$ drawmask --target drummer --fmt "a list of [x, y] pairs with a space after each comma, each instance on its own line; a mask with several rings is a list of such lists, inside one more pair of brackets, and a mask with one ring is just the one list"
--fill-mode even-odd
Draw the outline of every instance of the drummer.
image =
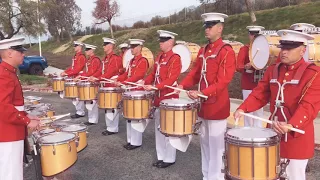
[[173, 32], [161, 30], [156, 31], [159, 35], [159, 42], [160, 48], [162, 52], [158, 56], [155, 62], [154, 68], [152, 73], [145, 78], [143, 83], [145, 84], [144, 88], [149, 91], [153, 91], [152, 86], [156, 87], [158, 90], [155, 97], [154, 104], [157, 108], [154, 114], [155, 124], [156, 148], [158, 161], [152, 165], [159, 168], [165, 168], [170, 166], [174, 164], [176, 160], [176, 149], [169, 143], [169, 139], [158, 130], [158, 126], [160, 125], [160, 112], [159, 107], [160, 101], [165, 100], [163, 99], [179, 98], [179, 95], [177, 94], [165, 97], [164, 95], [168, 94], [173, 92], [173, 90], [166, 88], [165, 85], [171, 86], [173, 85], [177, 85], [177, 80], [181, 72], [182, 67], [181, 60], [180, 56], [172, 51], [175, 44], [175, 37], [177, 34]]
[[[104, 80], [101, 78], [112, 79], [113, 79], [120, 75], [121, 72], [123, 68], [122, 61], [122, 60], [119, 56], [114, 53], [114, 48], [116, 43], [116, 39], [107, 38], [103, 38], [103, 48], [106, 55], [104, 59], [102, 61], [102, 69], [101, 67], [97, 73], [96, 73], [91, 77], [90, 77], [89, 81], [93, 82], [99, 80]], [[101, 133], [104, 135], [110, 135], [118, 133], [119, 116], [117, 111], [119, 110], [115, 109], [113, 110], [106, 110], [105, 118], [107, 129]], [[98, 118], [97, 121], [91, 123], [98, 123]], [[110, 86], [110, 83], [105, 85]], [[94, 78], [97, 77], [98, 79]], [[113, 116], [118, 115], [115, 117]]]
[[23, 62], [25, 48], [22, 46], [25, 38], [16, 38], [12, 39], [0, 40], [0, 56], [3, 60], [0, 64], [0, 113], [1, 111], [0, 125], [0, 180], [23, 180], [23, 164], [24, 142], [27, 133], [27, 128], [33, 130], [39, 126], [40, 119], [24, 112], [24, 99], [21, 85], [16, 73], [18, 68]]
[[[313, 64], [304, 61], [303, 56], [306, 50], [307, 41], [315, 38], [311, 35], [291, 30], [281, 30], [277, 32], [281, 37], [279, 48], [281, 48], [280, 54], [281, 62], [268, 67], [263, 78], [245, 101], [240, 105], [238, 109], [234, 114], [235, 118], [240, 118], [243, 112], [247, 113], [252, 112], [264, 106], [270, 101], [270, 111], [272, 115], [270, 119], [274, 121], [272, 127], [277, 133], [282, 135], [282, 139], [280, 143], [280, 157], [290, 161], [286, 169], [286, 172], [290, 180], [305, 180], [306, 176], [305, 171], [308, 159], [313, 157], [314, 153], [314, 126], [313, 121], [317, 116], [320, 109], [320, 68]], [[294, 127], [305, 131], [305, 135], [290, 130], [286, 127]], [[283, 95], [285, 99], [281, 102]], [[280, 102], [276, 101], [278, 98]], [[279, 87], [281, 83], [281, 88]]]
[[[253, 67], [252, 66], [249, 59], [249, 54], [250, 44], [254, 39], [254, 38], [260, 34], [263, 29], [265, 29], [264, 27], [260, 26], [247, 26], [249, 39], [250, 43], [240, 48], [239, 53], [237, 59], [237, 63], [236, 70], [241, 73], [241, 85], [243, 97], [244, 101], [252, 91], [252, 89], [256, 87], [260, 79], [256, 78], [261, 73]], [[261, 121], [254, 121], [252, 118], [248, 117], [244, 117], [244, 126], [263, 127], [263, 125]], [[263, 108], [261, 108], [251, 113], [256, 116], [261, 117], [263, 116]]]
[[127, 43], [123, 43], [119, 45], [119, 46], [121, 52], [120, 53], [121, 60], [122, 59], [124, 54], [126, 51], [127, 50], [129, 49], [129, 45]]
[[[74, 49], [76, 53], [74, 56], [74, 58], [72, 60], [72, 65], [60, 74], [61, 77], [67, 76], [73, 78], [79, 75], [80, 72], [83, 71], [84, 68], [86, 63], [86, 58], [82, 51], [83, 44], [79, 42], [75, 41], [74, 42]], [[85, 109], [84, 102], [79, 102], [81, 101], [76, 100], [75, 106], [76, 110], [76, 113], [70, 117], [73, 118], [73, 119], [83, 117], [85, 116]]]
[[[82, 77], [88, 77], [88, 78], [94, 75], [101, 67], [101, 62], [99, 58], [95, 55], [94, 51], [97, 47], [93, 45], [87, 44], [85, 44], [85, 52], [88, 58], [85, 67], [85, 71], [79, 74], [80, 75], [75, 78], [75, 81], [79, 81], [81, 79], [85, 79]], [[97, 123], [98, 121], [98, 105], [97, 105], [95, 100], [90, 103], [93, 105], [92, 111], [88, 109], [88, 122], [86, 122], [83, 124], [89, 125], [93, 125]]]
[[[144, 77], [147, 72], [149, 66], [148, 64], [148, 60], [144, 57], [143, 57], [141, 53], [142, 51], [143, 45], [145, 41], [140, 39], [129, 39], [130, 48], [132, 53], [134, 57], [129, 63], [126, 72], [118, 77], [116, 82], [114, 83], [118, 86], [121, 86], [121, 84], [125, 84], [126, 85], [125, 81], [130, 82], [134, 82], [134, 83], [144, 78]], [[131, 123], [131, 121], [127, 121], [127, 144], [123, 146], [128, 150], [132, 150], [137, 148], [141, 146], [142, 144], [142, 133], [132, 128]]]
[[198, 94], [202, 94], [210, 97], [206, 100], [202, 99], [200, 111], [198, 114], [199, 118], [202, 122], [200, 129], [201, 133], [201, 145], [202, 167], [203, 179], [224, 179], [224, 175], [221, 173], [223, 152], [225, 148], [224, 140], [224, 136], [227, 126], [227, 119], [230, 114], [230, 102], [228, 90], [228, 86], [234, 75], [236, 67], [235, 53], [230, 45], [223, 43], [222, 36], [225, 19], [229, 16], [219, 13], [206, 13], [201, 16], [204, 20], [205, 35], [209, 42], [205, 48], [200, 49], [195, 66], [192, 69], [178, 87], [182, 89], [187, 89], [198, 83], [198, 91], [192, 90], [188, 92], [188, 96], [193, 99], [199, 99]]

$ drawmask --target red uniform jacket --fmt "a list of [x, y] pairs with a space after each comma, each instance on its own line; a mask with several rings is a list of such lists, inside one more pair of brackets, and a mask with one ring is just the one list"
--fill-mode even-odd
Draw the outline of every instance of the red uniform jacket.
[[[102, 62], [101, 68], [93, 75], [94, 77], [105, 78], [109, 79], [114, 76], [119, 75], [123, 67], [121, 58], [113, 52], [106, 56]], [[103, 71], [105, 72], [102, 72]]]
[[126, 72], [119, 76], [117, 80], [118, 81], [123, 83], [124, 84], [125, 84], [124, 81], [132, 82], [136, 82], [142, 79], [143, 79], [147, 72], [148, 67], [148, 63], [147, 59], [140, 54], [132, 59], [130, 62], [129, 67], [126, 71]]
[[[288, 141], [286, 142], [282, 139], [280, 146], [280, 154], [282, 158], [299, 159], [308, 159], [312, 157], [314, 153], [314, 128], [313, 121], [316, 117], [320, 109], [320, 76], [318, 73], [320, 72], [320, 68], [314, 65], [310, 65], [304, 71], [299, 83], [296, 85], [285, 85], [284, 92], [285, 103], [282, 105], [286, 108], [284, 111], [288, 120], [288, 124], [290, 124], [297, 128], [305, 131], [304, 135], [299, 133], [291, 132], [288, 133]], [[272, 114], [275, 110], [275, 102], [278, 91], [278, 86], [274, 83], [270, 83], [270, 79], [275, 76], [273, 71], [278, 65], [271, 65], [266, 71], [263, 78], [249, 96], [239, 108], [247, 112], [252, 112], [258, 110], [270, 101], [270, 111]], [[279, 68], [277, 81], [282, 84], [293, 79], [299, 68], [305, 66], [307, 63], [302, 59], [294, 64], [289, 66], [284, 64], [279, 64]], [[277, 111], [278, 121], [284, 121], [284, 117], [281, 115], [279, 107]]]
[[185, 78], [180, 84], [186, 89], [190, 88], [195, 84], [199, 83], [199, 85], [203, 87], [201, 91], [205, 95], [209, 97], [207, 101], [202, 102], [201, 108], [199, 114], [198, 112], [199, 117], [209, 120], [215, 120], [226, 119], [230, 114], [230, 102], [228, 90], [228, 86], [232, 79], [235, 72], [235, 66], [236, 62], [235, 57], [235, 53], [231, 46], [224, 46], [215, 58], [209, 58], [206, 60], [207, 68], [206, 77], [209, 86], [206, 89], [204, 86], [205, 80], [204, 82], [203, 77], [200, 83], [201, 72], [203, 63], [203, 59], [201, 56], [205, 50], [204, 57], [205, 58], [214, 54], [216, 50], [224, 44], [221, 38], [214, 42], [215, 43], [208, 44], [206, 50], [203, 48], [201, 48], [198, 54], [195, 65]]
[[92, 76], [97, 72], [98, 72], [101, 67], [101, 62], [99, 58], [97, 56], [93, 55], [94, 56], [89, 57], [86, 63], [85, 71], [84, 72], [79, 74], [79, 75], [88, 77]]
[[1, 113], [0, 122], [0, 142], [9, 142], [13, 141], [24, 140], [26, 135], [26, 126], [30, 123], [30, 119], [27, 117], [27, 113], [20, 109], [20, 111], [15, 107], [20, 106], [21, 109], [24, 105], [24, 99], [20, 82], [16, 74], [16, 68], [15, 68], [3, 61], [0, 65], [0, 115]]
[[[154, 103], [155, 106], [158, 107], [161, 101], [165, 99], [178, 98], [179, 98], [179, 95], [177, 94], [165, 97], [164, 95], [165, 95], [174, 91], [174, 90], [164, 87], [166, 85], [172, 86], [177, 80], [181, 72], [182, 65], [181, 63], [181, 59], [179, 55], [174, 53], [171, 49], [170, 51], [166, 53], [162, 53], [157, 57], [156, 62], [154, 65], [154, 68], [152, 73], [148, 75], [145, 79], [145, 84], [148, 85], [154, 83], [155, 86], [159, 91], [156, 95]], [[156, 76], [156, 72], [159, 65], [160, 66], [159, 77], [159, 83], [156, 79], [155, 81]]]
[[81, 53], [76, 53], [73, 59], [72, 60], [72, 66], [71, 66], [65, 70], [65, 72], [69, 77], [76, 76], [82, 71], [85, 66], [86, 62], [86, 58], [85, 55], [80, 52]]
[[252, 66], [249, 70], [247, 70], [243, 67], [248, 63], [250, 63], [249, 56], [249, 45], [244, 45], [246, 46], [241, 47], [237, 58], [237, 63], [236, 70], [242, 74], [241, 79], [241, 88], [244, 90], [251, 90], [257, 86], [257, 82], [254, 82], [254, 78], [255, 70]]

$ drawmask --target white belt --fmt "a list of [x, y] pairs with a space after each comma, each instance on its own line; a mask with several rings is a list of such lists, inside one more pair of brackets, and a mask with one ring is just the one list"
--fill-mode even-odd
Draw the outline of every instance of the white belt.
[[253, 70], [245, 70], [246, 73], [253, 73]]
[[15, 106], [15, 108], [19, 111], [24, 111], [25, 109], [25, 107], [23, 106]]

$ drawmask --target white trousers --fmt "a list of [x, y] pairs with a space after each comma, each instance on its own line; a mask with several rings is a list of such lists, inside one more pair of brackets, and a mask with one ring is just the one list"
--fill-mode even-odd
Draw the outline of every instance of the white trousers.
[[224, 137], [227, 126], [227, 119], [219, 120], [207, 120], [199, 118], [202, 122], [200, 129], [201, 135], [200, 140], [201, 146], [202, 168], [203, 180], [224, 180], [224, 174], [220, 171], [225, 168], [223, 163], [222, 158], [225, 148]]
[[[88, 108], [88, 122], [97, 124], [98, 122], [99, 116], [99, 112], [98, 103], [97, 105], [96, 101], [93, 101], [92, 103], [94, 104], [92, 110], [89, 110]], [[86, 102], [86, 103], [90, 103], [90, 102]]]
[[24, 146], [24, 142], [25, 141], [21, 140], [20, 141], [8, 142], [0, 142], [0, 180], [23, 180], [23, 160]]
[[130, 124], [127, 120], [127, 142], [131, 144], [132, 145], [137, 146], [141, 146], [142, 144], [142, 135], [143, 133], [138, 131], [133, 128], [132, 129], [131, 122]]
[[74, 103], [76, 110], [76, 114], [83, 116], [85, 115], [85, 105], [84, 101], [79, 101], [78, 98], [77, 98]]
[[108, 131], [111, 132], [118, 132], [119, 118], [119, 111], [118, 109], [114, 109], [114, 111], [110, 110], [107, 110], [106, 114], [105, 112], [105, 120], [107, 128]]
[[291, 159], [287, 167], [286, 172], [289, 180], [306, 180], [306, 172], [305, 172], [308, 161], [308, 159], [303, 160]]
[[[244, 116], [244, 126], [247, 127], [263, 127], [263, 125], [262, 121], [256, 120], [250, 117]], [[248, 113], [259, 117], [263, 117], [263, 108], [262, 108], [258, 110], [250, 113]], [[253, 90], [242, 90], [243, 94], [243, 100], [245, 100], [249, 95], [252, 91]]]
[[176, 149], [173, 147], [172, 146], [169, 141], [169, 138], [162, 134], [158, 129], [158, 128], [160, 125], [160, 111], [158, 107], [155, 111], [154, 117], [155, 121], [155, 128], [156, 144], [156, 148], [157, 156], [158, 160], [161, 160], [167, 163], [171, 163], [175, 162], [176, 158]]

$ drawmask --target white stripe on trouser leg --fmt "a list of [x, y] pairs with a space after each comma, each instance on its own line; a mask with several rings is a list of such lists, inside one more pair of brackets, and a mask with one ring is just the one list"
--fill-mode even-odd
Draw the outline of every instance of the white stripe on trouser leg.
[[106, 114], [105, 115], [105, 123], [106, 121], [107, 130], [110, 132], [118, 132], [119, 116], [118, 109], [114, 109], [114, 113], [112, 110], [107, 110]]
[[76, 99], [74, 104], [76, 109], [76, 114], [83, 116], [85, 115], [85, 105], [84, 101], [80, 101], [77, 99]]
[[142, 133], [138, 131], [133, 128], [132, 129], [131, 122], [130, 124], [127, 120], [127, 142], [131, 144], [132, 145], [137, 146], [141, 146], [142, 144]]
[[173, 147], [171, 145], [168, 138], [165, 137], [158, 129], [158, 128], [160, 124], [160, 112], [159, 108], [157, 108], [154, 115], [155, 123], [155, 130], [156, 142], [156, 146], [157, 156], [158, 160], [162, 160], [167, 163], [171, 163], [175, 162], [176, 158], [176, 149]]
[[202, 169], [203, 177], [204, 180], [224, 180], [224, 175], [221, 171], [223, 168], [223, 163], [222, 158], [224, 151], [225, 147], [224, 140], [224, 135], [226, 130], [227, 124], [227, 120], [204, 120], [200, 118], [198, 118], [202, 120], [201, 131], [201, 135], [200, 139], [201, 145]]
[[0, 180], [23, 180], [23, 158], [24, 142], [25, 141], [21, 140], [20, 141], [8, 142], [0, 142]]
[[[256, 120], [252, 118], [245, 116], [244, 117], [244, 126], [249, 127], [263, 127], [263, 125], [262, 121]], [[250, 114], [255, 115], [253, 116], [263, 117], [263, 108], [261, 108], [253, 112], [249, 113]], [[253, 90], [242, 90], [243, 94], [243, 100], [244, 100], [249, 96], [252, 91]]]
[[93, 123], [97, 124], [98, 123], [99, 115], [99, 111], [98, 106], [96, 102], [97, 101], [93, 101], [93, 105], [94, 103], [92, 110], [88, 110], [88, 121], [91, 123]]
[[287, 167], [286, 171], [289, 180], [306, 180], [306, 172], [305, 172], [308, 161], [308, 159], [300, 160], [294, 159], [290, 159], [290, 161]]

